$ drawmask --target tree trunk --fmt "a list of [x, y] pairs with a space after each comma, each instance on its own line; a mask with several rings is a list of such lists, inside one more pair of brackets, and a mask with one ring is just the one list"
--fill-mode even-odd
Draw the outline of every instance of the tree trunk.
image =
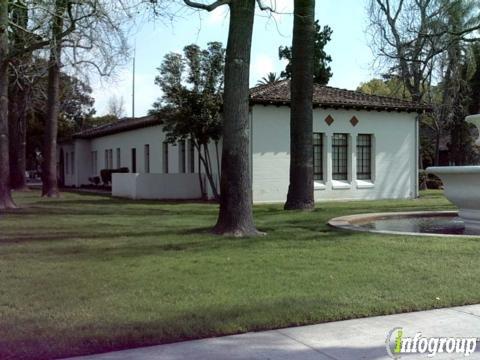
[[52, 34], [52, 42], [50, 52], [47, 92], [48, 90], [47, 110], [43, 151], [42, 181], [43, 185], [42, 192], [42, 196], [49, 197], [58, 197], [59, 193], [57, 181], [57, 140], [59, 107], [59, 97], [60, 71], [62, 47], [61, 42], [61, 35], [63, 28], [63, 17], [65, 10], [65, 0], [56, 0], [56, 15], [53, 19]]
[[248, 148], [249, 144], [248, 131], [249, 107], [249, 75], [251, 48], [255, 6], [255, 0], [238, 0], [230, 2], [230, 23], [226, 54], [225, 75], [223, 140], [221, 184], [220, 205], [219, 217], [212, 233], [234, 236], [252, 236], [260, 234], [256, 229], [253, 221], [251, 183]]
[[312, 210], [314, 206], [313, 177], [313, 112], [312, 108], [313, 86], [313, 62], [315, 29], [314, 20], [315, 0], [294, 0], [294, 19], [292, 49], [291, 109], [290, 134], [291, 148], [290, 163], [290, 183], [286, 202], [284, 208], [288, 210]]
[[212, 172], [213, 170], [211, 164], [210, 154], [208, 148], [208, 144], [203, 144], [204, 154], [203, 158], [204, 160], [204, 164], [206, 175], [210, 185], [215, 200], [217, 201], [221, 198], [220, 197], [218, 193], [217, 187], [215, 183], [215, 178], [214, 180]]
[[[212, 191], [215, 200], [218, 201], [220, 198], [215, 181], [212, 175], [212, 172], [210, 156], [208, 150], [208, 144], [199, 144], [198, 142], [195, 143], [199, 156], [199, 173], [201, 173], [201, 165], [203, 165], [205, 172], [206, 177]], [[207, 198], [208, 196], [208, 192], [206, 188], [206, 183], [205, 186], [205, 192]], [[202, 153], [202, 147], [203, 149], [203, 156]]]
[[[13, 77], [14, 79], [9, 89], [9, 129], [10, 185], [13, 190], [27, 190], [26, 171], [26, 141], [27, 109], [31, 86], [27, 78], [27, 73], [32, 57], [31, 52], [23, 55], [14, 57], [10, 62], [16, 70]], [[24, 29], [28, 28], [28, 8], [18, 0], [16, 5], [12, 9], [12, 21], [19, 27]], [[28, 46], [27, 35], [22, 31], [16, 29], [13, 33], [11, 44], [13, 51], [19, 50]]]
[[434, 166], [438, 166], [440, 161], [440, 134], [439, 132], [435, 134], [435, 146], [434, 163], [433, 161]]
[[0, 209], [16, 208], [16, 207], [11, 196], [11, 192], [9, 182], [10, 173], [9, 162], [8, 121], [8, 35], [8, 0], [0, 0]]
[[10, 89], [9, 100], [9, 128], [10, 174], [10, 184], [12, 189], [19, 191], [28, 190], [26, 178], [26, 131], [27, 115], [28, 95], [27, 84], [23, 84], [23, 89], [16, 85]]

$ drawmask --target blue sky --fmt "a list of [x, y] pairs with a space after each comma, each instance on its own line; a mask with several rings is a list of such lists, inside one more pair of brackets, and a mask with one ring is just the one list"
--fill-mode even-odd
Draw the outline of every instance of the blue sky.
[[[145, 115], [153, 103], [161, 94], [159, 88], [154, 83], [154, 79], [157, 74], [156, 68], [160, 65], [164, 55], [169, 52], [180, 52], [186, 44], [196, 43], [203, 47], [210, 41], [220, 41], [226, 45], [228, 26], [228, 14], [226, 6], [222, 6], [211, 13], [193, 11], [185, 8], [173, 23], [165, 24], [159, 21], [140, 24], [129, 40], [132, 45], [136, 42], [136, 116]], [[316, 0], [316, 17], [322, 25], [328, 24], [333, 30], [332, 39], [325, 50], [333, 57], [331, 64], [333, 75], [328, 85], [355, 90], [360, 82], [365, 81], [377, 75], [372, 67], [373, 58], [365, 31], [367, 26], [366, 5], [367, 0]], [[251, 86], [269, 71], [280, 73], [286, 64], [278, 59], [278, 46], [291, 44], [293, 0], [276, 0], [276, 5], [279, 13], [270, 17], [260, 11], [255, 18], [251, 65]], [[131, 115], [131, 95], [132, 69], [130, 65], [118, 69], [117, 74], [113, 79], [92, 82], [96, 101], [95, 106], [98, 115], [106, 114], [109, 97], [115, 96], [124, 98], [127, 117]]]

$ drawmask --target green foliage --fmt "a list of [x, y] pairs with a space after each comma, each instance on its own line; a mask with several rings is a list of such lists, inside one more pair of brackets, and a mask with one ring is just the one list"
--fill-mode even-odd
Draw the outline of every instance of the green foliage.
[[89, 177], [88, 179], [93, 185], [97, 186], [99, 185], [101, 180], [100, 177], [96, 176], [92, 177]]
[[401, 79], [397, 77], [391, 77], [387, 79], [383, 79], [375, 78], [368, 81], [360, 84], [357, 88], [357, 90], [366, 94], [373, 95], [385, 96], [403, 99], [412, 99], [409, 93]]
[[126, 167], [121, 167], [123, 168], [113, 169], [102, 169], [100, 172], [100, 176], [103, 184], [106, 185], [111, 183], [112, 181], [112, 174], [115, 173], [129, 173], [129, 169]]
[[[327, 25], [321, 28], [318, 19], [315, 23], [315, 30], [316, 32], [315, 36], [314, 59], [314, 83], [321, 85], [326, 85], [331, 77], [332, 73], [329, 64], [332, 60], [330, 55], [327, 55], [324, 49], [327, 43], [331, 40], [331, 36], [333, 32], [331, 28]], [[281, 46], [279, 49], [279, 59], [286, 59], [288, 63], [285, 68], [285, 70], [281, 72], [281, 77], [287, 79], [291, 79], [292, 65], [292, 50], [291, 46]]]
[[163, 97], [154, 103], [150, 113], [159, 116], [163, 123], [167, 141], [174, 143], [180, 140], [190, 139], [196, 148], [215, 198], [219, 197], [215, 182], [212, 176], [211, 160], [208, 145], [211, 140], [216, 143], [220, 140], [222, 129], [222, 119], [221, 114], [224, 70], [225, 64], [225, 50], [220, 42], [210, 42], [205, 50], [194, 44], [185, 47], [183, 55], [172, 53], [166, 55], [161, 65], [158, 69], [160, 73], [155, 79], [155, 83], [162, 89]]
[[[74, 76], [63, 73], [61, 73], [60, 80], [60, 112], [58, 122], [58, 139], [61, 141], [70, 138], [74, 133], [97, 124], [93, 115], [95, 111], [93, 107], [94, 103], [93, 97], [91, 96], [92, 90], [90, 86]], [[31, 70], [35, 79], [32, 90], [32, 100], [29, 105], [29, 113], [27, 129], [27, 160], [29, 167], [34, 168], [37, 157], [36, 152], [43, 148], [43, 141], [46, 112], [47, 76], [46, 67], [47, 65], [45, 61], [40, 59], [35, 59]]]
[[258, 81], [256, 85], [258, 86], [265, 85], [274, 84], [280, 81], [281, 79], [281, 78], [277, 76], [277, 74], [273, 72], [269, 72], [268, 74]]
[[200, 145], [206, 144], [211, 140], [219, 141], [222, 126], [220, 112], [222, 104], [223, 78], [225, 59], [225, 50], [220, 42], [210, 42], [205, 50], [200, 49], [196, 44], [185, 46], [183, 55], [174, 53], [167, 54], [158, 70], [160, 74], [155, 79], [155, 84], [159, 85], [164, 95], [153, 104], [153, 110], [149, 113], [160, 115], [163, 121], [168, 141], [173, 142], [183, 139], [192, 138]]
[[115, 122], [119, 120], [115, 115], [107, 114], [108, 115], [98, 116], [92, 116], [84, 118], [82, 126], [78, 131], [100, 126]]

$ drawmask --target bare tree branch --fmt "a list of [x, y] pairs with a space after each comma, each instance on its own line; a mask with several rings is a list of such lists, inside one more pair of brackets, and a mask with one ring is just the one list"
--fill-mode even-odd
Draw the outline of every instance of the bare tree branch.
[[220, 6], [230, 4], [230, 0], [218, 0], [210, 4], [205, 4], [194, 1], [188, 0], [183, 0], [185, 4], [191, 7], [203, 10], [210, 12], [214, 10]]

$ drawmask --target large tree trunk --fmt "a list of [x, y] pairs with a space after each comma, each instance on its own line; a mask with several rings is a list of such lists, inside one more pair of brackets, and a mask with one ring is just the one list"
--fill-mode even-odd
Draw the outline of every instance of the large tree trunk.
[[10, 174], [9, 159], [8, 128], [8, 31], [8, 0], [0, 0], [0, 209], [12, 208], [16, 207], [11, 196], [9, 181]]
[[220, 205], [219, 219], [212, 232], [217, 234], [239, 236], [253, 236], [259, 234], [254, 225], [252, 209], [251, 176], [250, 172], [248, 147], [249, 143], [248, 130], [249, 108], [249, 75], [251, 48], [255, 6], [255, 0], [235, 0], [230, 3], [230, 20], [228, 40], [226, 54], [224, 102], [224, 117], [223, 140]]
[[[13, 81], [9, 89], [9, 129], [10, 185], [13, 190], [27, 190], [26, 173], [26, 135], [27, 113], [28, 102], [30, 91], [30, 85], [27, 79], [27, 70], [31, 62], [31, 53], [20, 56], [16, 56], [10, 61], [16, 69], [13, 76]], [[12, 11], [12, 20], [18, 26], [24, 29], [28, 28], [28, 8], [18, 0]], [[18, 30], [13, 33], [11, 46], [14, 50], [19, 50], [28, 46], [27, 35], [22, 31]]]
[[288, 210], [296, 209], [305, 210], [310, 210], [314, 208], [313, 176], [313, 114], [312, 108], [313, 86], [313, 64], [315, 27], [314, 22], [315, 0], [294, 0], [294, 19], [292, 49], [291, 109], [290, 134], [291, 148], [290, 161], [290, 183], [286, 202], [284, 208]]
[[26, 178], [26, 130], [27, 116], [28, 94], [27, 84], [23, 84], [23, 89], [16, 85], [10, 89], [9, 100], [9, 130], [10, 184], [11, 188], [18, 191], [28, 190]]
[[52, 34], [52, 42], [50, 52], [47, 92], [48, 90], [47, 110], [43, 151], [42, 181], [43, 185], [42, 190], [42, 196], [51, 197], [58, 197], [59, 193], [57, 179], [57, 139], [58, 127], [60, 71], [62, 47], [61, 42], [61, 35], [63, 28], [63, 15], [65, 11], [65, 0], [56, 0], [56, 15], [53, 19]]

